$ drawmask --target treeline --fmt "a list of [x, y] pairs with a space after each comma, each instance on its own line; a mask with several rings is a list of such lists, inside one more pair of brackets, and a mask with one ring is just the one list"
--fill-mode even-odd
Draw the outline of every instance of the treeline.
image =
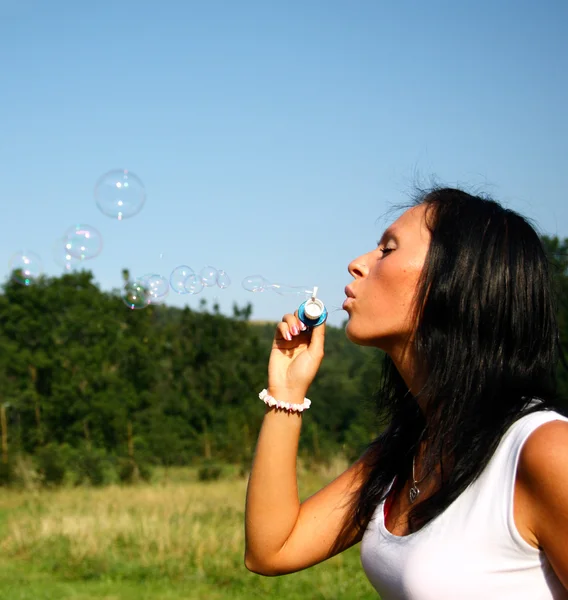
[[[208, 307], [204, 301], [198, 311], [155, 305], [134, 312], [125, 306], [118, 292], [103, 293], [85, 270], [53, 278], [42, 278], [28, 288], [9, 279], [0, 296], [0, 405], [3, 479], [11, 479], [15, 458], [32, 457], [42, 479], [58, 484], [71, 474], [77, 482], [103, 483], [113, 477], [128, 480], [147, 475], [150, 466], [225, 463], [250, 464], [264, 408], [257, 395], [266, 385], [268, 356], [275, 325], [251, 323], [252, 306], [234, 307], [232, 318], [220, 314], [217, 306]], [[375, 432], [365, 406], [381, 366], [376, 352], [349, 344], [341, 329], [329, 327], [326, 361], [310, 392], [315, 406], [306, 419], [301, 451], [315, 461], [339, 449], [351, 456], [359, 452]], [[214, 475], [214, 465], [202, 471]]]
[[[202, 302], [199, 311], [157, 305], [133, 311], [125, 306], [118, 292], [101, 292], [89, 271], [42, 279], [27, 288], [9, 279], [0, 296], [0, 417], [1, 443], [0, 482], [14, 480], [14, 469], [26, 459], [39, 480], [53, 484], [69, 481], [99, 484], [114, 480], [131, 481], [148, 475], [153, 465], [201, 465], [204, 478], [216, 476], [219, 462], [249, 466], [264, 410], [257, 394], [266, 384], [266, 369], [274, 325], [251, 322], [252, 306], [234, 307], [232, 317], [221, 315], [217, 306]], [[377, 420], [373, 415], [372, 398], [380, 378], [380, 352], [350, 344], [341, 328], [328, 327], [325, 359], [310, 392], [314, 405], [305, 419], [300, 452], [312, 461], [322, 460], [339, 451], [354, 459], [377, 433]], [[563, 341], [568, 338], [568, 240], [545, 238], [558, 291], [558, 309]], [[568, 372], [560, 366], [559, 379], [562, 398], [568, 398]]]

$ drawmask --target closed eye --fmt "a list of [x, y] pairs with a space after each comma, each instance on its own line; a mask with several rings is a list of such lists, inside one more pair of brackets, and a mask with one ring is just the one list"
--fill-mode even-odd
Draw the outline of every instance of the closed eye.
[[383, 257], [387, 255], [394, 250], [394, 248], [384, 247], [379, 247], [379, 251], [382, 253]]

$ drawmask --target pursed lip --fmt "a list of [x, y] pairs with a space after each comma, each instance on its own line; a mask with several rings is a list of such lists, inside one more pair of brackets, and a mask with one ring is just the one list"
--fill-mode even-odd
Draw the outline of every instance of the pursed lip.
[[346, 298], [344, 302], [343, 303], [342, 308], [345, 309], [347, 308], [349, 304], [353, 302], [355, 297], [353, 292], [348, 286], [345, 287], [345, 292]]

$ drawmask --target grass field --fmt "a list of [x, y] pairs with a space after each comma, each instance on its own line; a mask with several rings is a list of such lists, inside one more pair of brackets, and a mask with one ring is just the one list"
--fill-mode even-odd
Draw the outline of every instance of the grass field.
[[[95, 600], [167, 600], [222, 599], [243, 600], [265, 598], [298, 600], [315, 599], [327, 600], [340, 599], [376, 600], [377, 596], [365, 578], [360, 565], [358, 547], [306, 571], [282, 577], [266, 578], [251, 574], [243, 565], [244, 532], [243, 521], [246, 481], [235, 476], [212, 482], [198, 482], [194, 472], [189, 470], [174, 470], [159, 475], [152, 483], [129, 487], [81, 488], [18, 491], [7, 489], [0, 490], [0, 600]], [[300, 480], [301, 496], [307, 496], [335, 476], [334, 468], [316, 473], [302, 473]]]

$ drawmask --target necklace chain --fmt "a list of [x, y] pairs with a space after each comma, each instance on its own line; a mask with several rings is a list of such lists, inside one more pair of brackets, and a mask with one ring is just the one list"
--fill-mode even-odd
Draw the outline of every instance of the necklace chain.
[[412, 505], [415, 502], [419, 495], [421, 491], [417, 486], [428, 476], [428, 471], [418, 482], [415, 478], [415, 456], [413, 456], [412, 465], [412, 472], [413, 484], [410, 488], [409, 493], [409, 500]]

